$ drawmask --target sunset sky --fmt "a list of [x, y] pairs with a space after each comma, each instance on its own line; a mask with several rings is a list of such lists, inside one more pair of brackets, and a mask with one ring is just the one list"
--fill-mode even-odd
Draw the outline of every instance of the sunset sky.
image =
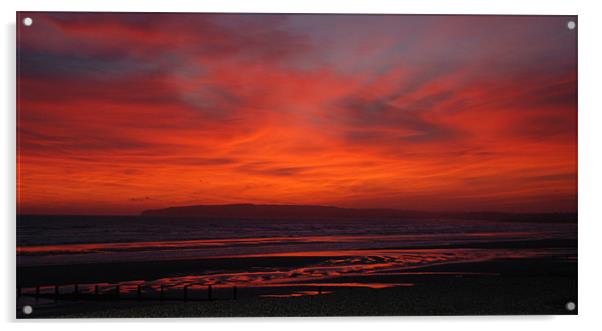
[[185, 205], [234, 203], [313, 204], [353, 207], [382, 207], [420, 210], [542, 212], [577, 211], [577, 33], [566, 28], [568, 17], [287, 15], [19, 13], [19, 18], [32, 17], [33, 26], [18, 25], [17, 197], [19, 214], [136, 214], [146, 209]]

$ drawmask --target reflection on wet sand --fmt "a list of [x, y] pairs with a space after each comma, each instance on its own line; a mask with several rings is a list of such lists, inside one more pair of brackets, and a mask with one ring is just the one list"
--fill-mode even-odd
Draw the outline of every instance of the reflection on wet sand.
[[362, 287], [375, 289], [399, 286], [412, 286], [412, 283], [395, 281], [375, 281], [375, 277], [409, 275], [417, 276], [432, 275], [484, 275], [495, 276], [495, 273], [453, 272], [428, 272], [420, 271], [420, 267], [465, 262], [479, 262], [498, 259], [523, 259], [547, 257], [561, 258], [571, 254], [560, 249], [432, 249], [406, 249], [402, 250], [349, 250], [279, 253], [273, 253], [257, 255], [249, 255], [249, 257], [264, 257], [277, 256], [281, 257], [310, 256], [327, 257], [323, 261], [298, 267], [267, 267], [252, 271], [245, 270], [226, 272], [209, 270], [205, 273], [200, 273], [154, 279], [125, 281], [114, 284], [101, 283], [80, 285], [83, 292], [99, 291], [101, 293], [113, 291], [116, 284], [123, 293], [132, 293], [139, 290], [139, 286], [156, 291], [163, 287], [167, 289], [204, 288], [210, 285], [216, 289], [230, 287], [277, 288], [322, 287], [331, 289], [339, 287]]
[[312, 296], [332, 293], [331, 291], [327, 291], [323, 292], [319, 291], [294, 291], [294, 292], [286, 294], [270, 294], [260, 295], [260, 297], [271, 298], [282, 298], [293, 297], [308, 296]]

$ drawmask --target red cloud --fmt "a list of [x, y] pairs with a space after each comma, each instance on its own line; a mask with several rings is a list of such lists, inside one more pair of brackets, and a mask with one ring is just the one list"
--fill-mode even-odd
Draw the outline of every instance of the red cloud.
[[576, 75], [574, 35], [560, 29], [551, 40], [544, 39], [565, 21], [560, 17], [526, 19], [513, 17], [489, 19], [485, 29], [480, 17], [370, 17], [322, 16], [32, 13], [35, 29], [19, 27], [18, 125], [19, 213], [136, 213], [143, 209], [197, 203], [288, 203], [439, 210], [576, 211]]

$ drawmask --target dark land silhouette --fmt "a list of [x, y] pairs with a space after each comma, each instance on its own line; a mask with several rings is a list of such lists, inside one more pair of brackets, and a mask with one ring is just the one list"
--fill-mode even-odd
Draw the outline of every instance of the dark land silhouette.
[[346, 218], [393, 219], [440, 219], [479, 220], [502, 221], [531, 222], [577, 222], [577, 213], [512, 213], [483, 211], [479, 212], [437, 212], [372, 208], [344, 208], [331, 206], [307, 205], [228, 204], [222, 205], [196, 205], [147, 210], [142, 212], [141, 217], [197, 217], [204, 218], [208, 217], [223, 218], [263, 218], [274, 219], [281, 218], [285, 219]]

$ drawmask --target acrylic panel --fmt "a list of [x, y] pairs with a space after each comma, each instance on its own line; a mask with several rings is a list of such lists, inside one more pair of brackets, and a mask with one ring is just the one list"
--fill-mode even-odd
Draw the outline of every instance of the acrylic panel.
[[21, 12], [17, 14], [17, 148], [16, 314], [18, 318], [95, 317], [169, 317], [577, 314], [577, 16], [263, 14]]

